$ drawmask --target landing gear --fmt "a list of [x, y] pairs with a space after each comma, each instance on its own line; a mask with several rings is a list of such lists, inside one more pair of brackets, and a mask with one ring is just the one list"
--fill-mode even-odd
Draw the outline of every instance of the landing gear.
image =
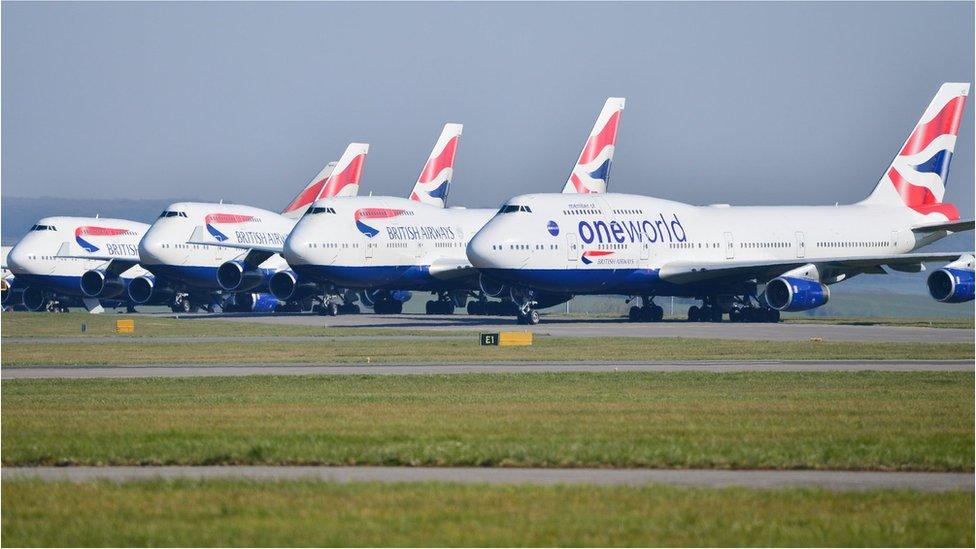
[[194, 308], [191, 303], [188, 296], [184, 294], [179, 294], [174, 299], [170, 306], [172, 313], [190, 313]]
[[437, 300], [430, 300], [426, 302], [425, 310], [428, 315], [438, 314], [449, 315], [454, 314], [456, 305], [464, 306], [464, 302], [467, 298], [466, 293], [456, 302], [448, 292], [440, 292]]
[[431, 315], [439, 314], [446, 315], [450, 315], [454, 313], [454, 304], [449, 300], [430, 300], [426, 302], [426, 314]]
[[631, 322], [657, 322], [663, 320], [663, 308], [653, 303], [652, 297], [646, 296], [641, 296], [641, 306], [632, 306], [629, 311], [628, 317]]
[[523, 325], [537, 325], [540, 321], [540, 315], [538, 311], [530, 308], [527, 312], [519, 312], [517, 316], [517, 320], [518, 324]]
[[510, 292], [511, 297], [514, 304], [517, 308], [517, 322], [521, 325], [537, 325], [540, 321], [540, 313], [534, 308], [537, 304], [532, 291], [524, 288], [512, 288]]
[[688, 322], [722, 322], [724, 313], [723, 307], [719, 304], [719, 300], [713, 297], [703, 299], [703, 306], [691, 306], [688, 311]]
[[712, 296], [701, 299], [704, 303], [700, 306], [691, 306], [688, 311], [688, 322], [722, 322], [725, 312], [728, 312], [730, 322], [761, 323], [775, 323], [780, 321], [780, 311], [765, 306], [752, 295], [744, 296]]

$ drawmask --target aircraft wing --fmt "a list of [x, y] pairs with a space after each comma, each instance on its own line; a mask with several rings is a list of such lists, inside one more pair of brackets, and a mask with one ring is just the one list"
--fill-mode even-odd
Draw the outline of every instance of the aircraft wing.
[[897, 270], [921, 270], [921, 264], [925, 262], [942, 261], [953, 261], [971, 252], [955, 252], [951, 253], [910, 253], [906, 254], [827, 258], [798, 258], [789, 260], [755, 261], [741, 261], [731, 260], [723, 262], [703, 263], [680, 261], [667, 263], [662, 266], [659, 275], [663, 281], [681, 284], [719, 280], [747, 280], [755, 278], [760, 281], [766, 281], [805, 265], [814, 264], [823, 272], [874, 273], [883, 273], [882, 267], [887, 266]]
[[477, 272], [471, 263], [465, 259], [440, 259], [433, 261], [429, 268], [430, 275], [441, 280], [450, 280], [472, 276], [476, 276]]
[[212, 236], [203, 226], [198, 226], [194, 230], [191, 236], [186, 242], [190, 244], [199, 244], [246, 250], [256, 250], [269, 253], [269, 258], [272, 253], [283, 253], [283, 244], [279, 244], [267, 243], [263, 244], [257, 243], [243, 243], [229, 239], [221, 241]]

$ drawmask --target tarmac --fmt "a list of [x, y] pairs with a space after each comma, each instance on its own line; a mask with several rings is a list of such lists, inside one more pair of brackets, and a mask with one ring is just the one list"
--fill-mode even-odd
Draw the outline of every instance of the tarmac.
[[261, 315], [239, 314], [200, 315], [181, 317], [188, 320], [199, 319], [218, 319], [230, 322], [249, 322], [269, 324], [332, 327], [360, 327], [442, 331], [469, 330], [483, 332], [512, 331], [531, 331], [535, 333], [556, 336], [601, 337], [645, 337], [654, 338], [669, 337], [748, 340], [791, 341], [821, 338], [826, 341], [957, 342], [974, 342], [974, 332], [970, 329], [849, 324], [739, 323], [696, 323], [674, 320], [652, 323], [633, 323], [621, 318], [594, 319], [554, 316], [545, 316], [540, 324], [533, 326], [518, 325], [510, 317], [486, 317], [461, 314], [453, 315], [382, 315], [363, 313], [353, 315], [325, 316], [310, 314], [291, 314]]
[[122, 482], [162, 479], [189, 479], [316, 480], [341, 483], [358, 482], [402, 483], [407, 482], [443, 482], [473, 484], [516, 485], [555, 485], [559, 484], [613, 486], [641, 486], [657, 484], [709, 488], [744, 487], [758, 489], [815, 488], [836, 491], [856, 491], [890, 489], [941, 492], [956, 490], [973, 491], [974, 473], [735, 470], [663, 469], [590, 469], [386, 467], [278, 466], [173, 466], [151, 467], [129, 466], [108, 466], [104, 467], [3, 467], [2, 481], [28, 478], [49, 481], [81, 482], [99, 480]]
[[606, 372], [702, 372], [723, 373], [746, 372], [782, 372], [877, 371], [903, 372], [918, 371], [974, 371], [974, 362], [969, 360], [868, 361], [864, 360], [808, 361], [690, 361], [656, 362], [513, 362], [458, 364], [444, 363], [358, 364], [338, 365], [254, 364], [250, 365], [232, 364], [141, 365], [97, 366], [29, 366], [5, 367], [0, 370], [3, 380], [65, 378], [69, 379], [209, 377], [263, 375], [420, 375], [443, 374]]

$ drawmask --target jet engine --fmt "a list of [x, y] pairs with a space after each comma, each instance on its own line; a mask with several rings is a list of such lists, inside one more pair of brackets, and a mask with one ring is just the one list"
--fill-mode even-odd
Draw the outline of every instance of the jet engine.
[[114, 298], [124, 294], [126, 290], [125, 282], [116, 274], [112, 274], [100, 269], [95, 269], [84, 272], [81, 278], [80, 286], [84, 295], [91, 298]]
[[271, 294], [279, 300], [285, 302], [315, 295], [318, 291], [317, 285], [313, 283], [301, 281], [298, 274], [289, 269], [276, 272], [269, 280], [269, 287]]
[[809, 310], [823, 305], [828, 302], [830, 293], [827, 286], [818, 281], [803, 278], [785, 277], [779, 277], [767, 283], [765, 291], [765, 300], [770, 307], [777, 310], [791, 312]]
[[134, 279], [129, 283], [127, 292], [130, 299], [136, 304], [157, 303], [166, 303], [174, 297], [176, 292], [166, 284], [158, 280], [153, 275], [144, 275]]
[[927, 279], [927, 284], [930, 295], [937, 301], [947, 303], [958, 303], [972, 301], [974, 297], [974, 271], [970, 270], [947, 267], [932, 272]]
[[24, 289], [23, 296], [23, 304], [27, 310], [34, 312], [42, 311], [46, 309], [49, 301], [44, 291], [35, 287], [28, 287]]
[[479, 286], [481, 290], [486, 296], [493, 297], [507, 297], [510, 293], [510, 289], [505, 285], [485, 276], [483, 274], [479, 276]]
[[274, 312], [278, 306], [282, 305], [282, 302], [278, 300], [275, 296], [269, 293], [238, 293], [235, 297], [238, 309], [242, 311], [259, 312]]
[[245, 292], [259, 287], [269, 281], [269, 277], [264, 270], [250, 266], [243, 262], [234, 260], [225, 262], [218, 267], [217, 274], [217, 282], [224, 291]]

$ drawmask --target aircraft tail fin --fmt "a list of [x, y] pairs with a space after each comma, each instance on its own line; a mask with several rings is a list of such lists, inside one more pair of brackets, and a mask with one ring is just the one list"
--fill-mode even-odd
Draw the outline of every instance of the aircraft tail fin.
[[882, 176], [874, 191], [860, 204], [883, 205], [902, 205], [924, 216], [932, 215], [952, 221], [959, 218], [958, 209], [952, 204], [943, 202], [950, 163], [970, 86], [970, 83], [943, 83], [906, 141]]
[[576, 164], [562, 191], [564, 193], [605, 193], [608, 185], [610, 168], [614, 153], [620, 114], [625, 107], [625, 98], [608, 98], [587, 140]]
[[338, 162], [331, 162], [324, 168], [282, 212], [283, 216], [291, 218], [299, 218], [312, 203], [321, 198], [328, 198], [338, 196], [354, 196], [358, 194], [359, 184], [369, 146], [362, 143], [350, 143]]
[[420, 202], [438, 207], [444, 207], [452, 179], [456, 151], [462, 132], [463, 124], [447, 123], [444, 127], [410, 195], [411, 200]]

